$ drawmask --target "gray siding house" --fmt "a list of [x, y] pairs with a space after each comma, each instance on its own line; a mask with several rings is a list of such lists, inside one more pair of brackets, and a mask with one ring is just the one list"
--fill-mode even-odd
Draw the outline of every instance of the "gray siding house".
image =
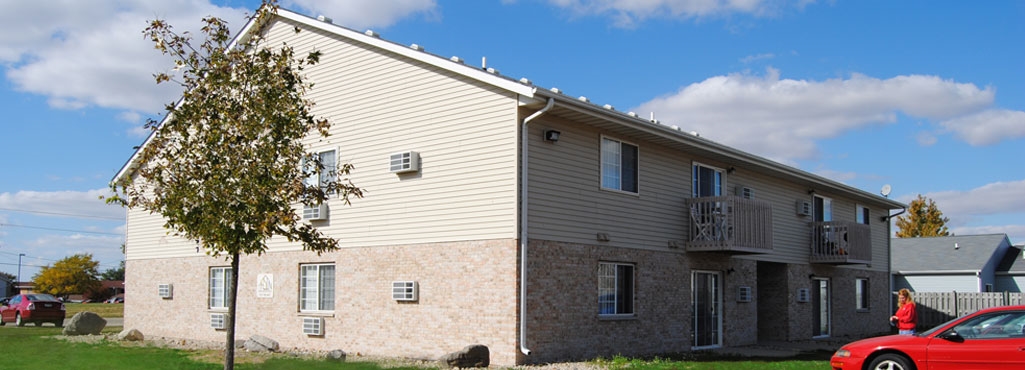
[[1023, 292], [1025, 287], [1025, 252], [1023, 252], [1025, 245], [1012, 245], [1007, 251], [996, 272], [995, 283], [996, 291], [1003, 292], [1003, 291], [1012, 292]]
[[[1004, 262], [1006, 257], [1021, 251], [1012, 246], [1006, 234], [910, 238], [894, 238], [891, 243], [892, 247], [894, 285], [896, 289], [906, 288], [913, 291], [924, 292], [984, 292], [1001, 291], [997, 287], [997, 277], [1003, 262], [1007, 264], [1003, 271], [1011, 266], [1011, 261]], [[1005, 278], [1012, 276], [1004, 273]]]
[[[599, 356], [657, 354], [753, 344], [760, 340], [782, 341], [869, 335], [887, 331], [890, 312], [890, 212], [905, 204], [726, 146], [676, 128], [498, 73], [424, 51], [421, 46], [391, 43], [373, 32], [359, 32], [282, 9], [261, 36], [271, 44], [286, 42], [299, 52], [321, 50], [321, 63], [306, 70], [316, 86], [310, 97], [317, 102], [315, 113], [332, 121], [332, 137], [306, 140], [309, 151], [355, 165], [354, 182], [369, 193], [347, 206], [333, 198], [322, 208], [303, 213], [307, 221], [339, 239], [340, 251], [316, 255], [284, 240], [273, 240], [266, 255], [243, 257], [239, 274], [238, 337], [262, 334], [290, 347], [396, 357], [435, 358], [476, 342], [490, 347], [493, 363], [511, 365], [595, 358]], [[125, 325], [154, 337], [222, 340], [228, 262], [204, 255], [194, 242], [169, 235], [160, 216], [132, 208], [127, 219]], [[136, 177], [134, 156], [115, 177], [116, 182]], [[251, 24], [239, 37], [251, 37]]]

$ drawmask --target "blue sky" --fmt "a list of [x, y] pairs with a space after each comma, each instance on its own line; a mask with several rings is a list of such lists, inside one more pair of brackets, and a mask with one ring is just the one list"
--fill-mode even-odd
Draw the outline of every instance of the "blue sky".
[[[885, 184], [893, 185], [890, 197], [907, 203], [919, 193], [935, 200], [957, 235], [1007, 233], [1015, 244], [1025, 242], [1025, 165], [1021, 163], [1025, 128], [1025, 2], [742, 0], [414, 0], [392, 1], [363, 0], [333, 1], [296, 0], [281, 2], [284, 7], [312, 16], [327, 15], [337, 24], [358, 30], [373, 29], [387, 39], [404, 45], [415, 43], [440, 56], [460, 56], [472, 65], [482, 62], [513, 78], [526, 77], [538, 85], [638, 113], [716, 141], [875, 193]], [[118, 266], [124, 230], [124, 211], [97, 200], [107, 193], [107, 184], [143, 140], [145, 118], [157, 118], [180, 91], [153, 82], [152, 74], [172, 67], [140, 34], [149, 19], [160, 17], [180, 29], [194, 29], [203, 15], [225, 17], [236, 30], [258, 5], [256, 1], [145, 1], [67, 2], [0, 0], [0, 115], [0, 271], [16, 274], [22, 252], [22, 280], [29, 280], [41, 267], [74, 253], [92, 253], [104, 270]]]

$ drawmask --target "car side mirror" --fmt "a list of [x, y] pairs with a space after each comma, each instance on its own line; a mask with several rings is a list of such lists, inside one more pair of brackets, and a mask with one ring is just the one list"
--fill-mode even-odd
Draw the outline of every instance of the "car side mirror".
[[945, 332], [938, 336], [938, 338], [953, 342], [962, 343], [966, 340], [960, 334], [953, 330]]

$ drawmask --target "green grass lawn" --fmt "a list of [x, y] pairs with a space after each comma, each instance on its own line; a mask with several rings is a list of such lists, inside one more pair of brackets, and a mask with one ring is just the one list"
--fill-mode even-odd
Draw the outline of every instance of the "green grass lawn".
[[124, 308], [124, 304], [87, 303], [65, 303], [66, 313], [66, 318], [70, 319], [75, 314], [83, 311], [87, 311], [95, 313], [104, 318], [119, 317], [123, 317]]
[[[57, 369], [144, 369], [213, 370], [222, 368], [223, 353], [216, 350], [182, 350], [100, 340], [93, 343], [69, 341], [57, 338], [61, 329], [53, 327], [17, 327], [8, 326], [0, 328], [0, 350], [3, 354], [0, 364], [0, 368], [7, 370], [30, 369], [34, 370]], [[608, 360], [597, 360], [593, 363], [609, 369], [620, 369], [741, 370], [813, 370], [829, 369], [827, 354], [813, 354], [792, 359], [756, 359], [695, 354], [685, 354], [678, 358], [643, 360], [618, 357]], [[300, 358], [286, 354], [260, 355], [239, 351], [236, 355], [236, 368], [240, 370], [288, 370], [293, 369], [316, 370], [324, 369], [341, 370], [423, 370], [424, 368], [362, 362], [337, 363], [317, 358]], [[104, 334], [115, 334], [121, 328], [106, 328]]]

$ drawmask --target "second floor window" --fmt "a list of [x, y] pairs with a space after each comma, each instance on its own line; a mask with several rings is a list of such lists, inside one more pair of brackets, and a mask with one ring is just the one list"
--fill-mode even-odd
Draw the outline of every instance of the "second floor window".
[[869, 208], [860, 205], [856, 205], [856, 219], [857, 223], [862, 224], [868, 225], [870, 222], [870, 213]]
[[622, 191], [634, 193], [638, 193], [638, 164], [639, 158], [637, 146], [626, 143], [616, 140], [603, 137], [601, 145], [601, 184], [602, 188]]
[[694, 164], [692, 177], [693, 181], [692, 192], [693, 197], [714, 197], [722, 195], [723, 179], [723, 174], [721, 170], [699, 164]]
[[323, 167], [319, 173], [315, 172], [315, 168], [312, 169], [313, 173], [306, 179], [306, 183], [310, 185], [319, 185], [322, 189], [326, 188], [328, 184], [336, 180], [337, 176], [337, 156], [335, 150], [326, 150], [313, 154], [319, 159], [320, 163]]

